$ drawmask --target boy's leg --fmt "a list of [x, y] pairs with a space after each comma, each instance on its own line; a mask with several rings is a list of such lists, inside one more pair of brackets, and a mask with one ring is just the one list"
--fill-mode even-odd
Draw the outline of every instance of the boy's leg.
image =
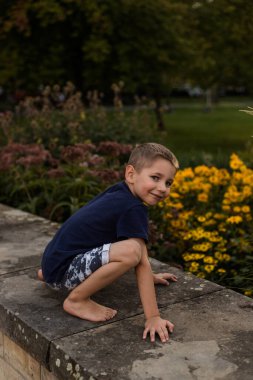
[[116, 311], [98, 304], [91, 300], [90, 297], [98, 291], [111, 283], [121, 276], [130, 269], [138, 265], [142, 255], [144, 242], [140, 239], [130, 239], [111, 244], [109, 255], [109, 263], [101, 267], [93, 273], [83, 282], [71, 291], [71, 292], [64, 302], [63, 307], [65, 311], [80, 318], [92, 321], [104, 321], [112, 318], [116, 315]]

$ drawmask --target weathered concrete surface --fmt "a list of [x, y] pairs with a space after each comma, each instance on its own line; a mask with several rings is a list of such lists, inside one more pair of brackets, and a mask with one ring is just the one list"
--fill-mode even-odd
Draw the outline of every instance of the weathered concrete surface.
[[134, 273], [130, 272], [95, 296], [97, 301], [119, 310], [115, 319], [106, 323], [94, 323], [80, 320], [65, 313], [62, 308], [64, 294], [50, 290], [35, 277], [44, 247], [55, 232], [56, 225], [35, 216], [0, 205], [0, 329], [56, 374], [59, 379], [147, 379], [185, 380], [240, 379], [244, 380], [253, 379], [253, 301], [249, 299], [210, 282], [202, 280], [154, 260], [151, 262], [155, 272], [170, 271], [178, 275], [178, 282], [167, 287], [157, 286], [158, 302], [162, 315], [175, 323], [176, 327], [170, 342], [164, 345], [158, 341], [154, 344], [142, 341], [144, 319], [134, 278]]
[[0, 274], [11, 273], [9, 272], [38, 265], [40, 262], [41, 253], [46, 244], [57, 229], [57, 225], [37, 216], [8, 207], [0, 204], [0, 260], [1, 264], [0, 269]]
[[52, 346], [50, 358], [50, 366], [61, 373], [62, 378], [66, 377], [72, 370], [74, 374], [78, 372], [85, 378], [93, 377], [97, 379], [167, 379], [171, 380], [192, 379], [234, 379], [252, 379], [253, 337], [253, 302], [249, 302], [247, 298], [227, 290], [224, 290], [172, 305], [162, 310], [162, 315], [176, 323], [176, 328], [169, 344], [162, 344], [157, 340], [156, 344], [151, 344], [148, 340], [143, 342], [141, 338], [143, 322], [143, 316], [133, 317], [54, 341]]

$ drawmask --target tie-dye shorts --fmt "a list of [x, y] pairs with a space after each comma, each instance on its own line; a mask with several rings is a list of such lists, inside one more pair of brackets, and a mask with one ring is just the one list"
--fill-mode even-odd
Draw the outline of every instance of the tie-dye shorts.
[[111, 244], [103, 244], [105, 245], [95, 248], [90, 251], [86, 252], [82, 254], [78, 254], [73, 260], [65, 273], [63, 278], [60, 284], [51, 284], [50, 286], [56, 290], [59, 289], [63, 289], [72, 290], [81, 283], [94, 272], [99, 268], [105, 264], [109, 263], [109, 252]]

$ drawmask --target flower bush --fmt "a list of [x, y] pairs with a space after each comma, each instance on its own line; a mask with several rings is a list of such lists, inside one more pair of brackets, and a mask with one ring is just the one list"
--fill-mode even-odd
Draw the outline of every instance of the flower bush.
[[112, 85], [113, 107], [105, 107], [103, 104], [103, 95], [97, 91], [89, 91], [86, 95], [76, 90], [75, 86], [70, 81], [64, 87], [58, 85], [50, 86], [46, 86], [36, 97], [28, 96], [17, 105], [14, 110], [4, 112], [0, 113], [0, 146], [13, 143], [32, 144], [36, 143], [42, 145], [47, 149], [52, 150], [57, 154], [59, 147], [68, 145], [72, 145], [89, 140], [96, 143], [108, 140], [114, 140], [116, 136], [118, 142], [129, 143], [140, 141], [150, 141], [155, 133], [155, 121], [153, 113], [154, 106], [151, 101], [143, 99], [135, 98], [135, 103], [130, 113], [124, 108], [120, 98], [123, 86], [122, 84], [116, 84]]
[[[232, 154], [230, 161], [230, 171], [214, 167], [200, 166], [193, 168], [187, 168], [178, 172], [169, 198], [159, 204], [159, 210], [155, 211], [155, 220], [158, 212], [162, 212], [162, 220], [157, 229], [162, 233], [160, 240], [169, 241], [169, 245], [173, 248], [174, 258], [179, 257], [184, 268], [201, 278], [205, 278], [238, 289], [250, 297], [253, 293], [253, 269], [252, 220], [253, 198], [253, 170], [245, 166], [236, 154]], [[162, 257], [165, 251], [160, 251]]]
[[105, 141], [97, 144], [83, 143], [61, 147], [56, 156], [41, 145], [31, 144], [10, 144], [0, 149], [0, 201], [59, 222], [63, 222], [69, 216], [110, 184], [123, 178], [122, 167], [132, 149], [132, 145], [108, 141]]
[[[45, 87], [41, 95], [24, 99], [17, 107], [15, 111], [0, 112], [0, 202], [49, 218], [58, 222], [62, 222], [101, 191], [113, 183], [123, 179], [122, 168], [128, 157], [134, 143], [155, 140], [156, 142], [150, 108], [144, 107], [140, 99], [136, 99], [136, 106], [131, 113], [124, 113], [120, 94], [121, 85], [114, 85], [114, 111], [102, 107], [102, 95], [94, 91], [87, 94], [88, 105], [84, 103], [83, 96], [77, 92], [70, 82], [64, 87]], [[236, 155], [231, 156], [229, 170], [208, 165], [189, 167], [178, 171], [169, 197], [157, 207], [150, 209], [150, 253], [158, 259], [178, 265], [200, 277], [205, 278], [235, 289], [249, 296], [253, 296], [253, 222], [253, 170]], [[114, 141], [116, 135], [118, 142]]]
[[[253, 170], [245, 166], [236, 154], [232, 154], [230, 162], [230, 170], [204, 166], [183, 169], [178, 171], [169, 197], [155, 208], [150, 208], [151, 218], [150, 230], [151, 254], [164, 261], [180, 264], [187, 270], [202, 278], [206, 278], [238, 290], [249, 296], [253, 295], [253, 273], [252, 268], [253, 258], [252, 223], [253, 195]], [[133, 147], [129, 144], [122, 144], [112, 141], [105, 141], [95, 144], [89, 142], [61, 147], [56, 156], [41, 145], [31, 144], [10, 144], [0, 149], [0, 202], [32, 212], [59, 222], [62, 222], [101, 191], [113, 183], [123, 179], [122, 167]]]

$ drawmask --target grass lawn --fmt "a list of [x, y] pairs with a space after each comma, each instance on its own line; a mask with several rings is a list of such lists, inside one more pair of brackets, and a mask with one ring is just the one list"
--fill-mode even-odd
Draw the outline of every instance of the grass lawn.
[[191, 164], [191, 159], [196, 163], [196, 159], [202, 161], [204, 157], [205, 161], [212, 156], [213, 162], [218, 165], [227, 161], [231, 153], [235, 152], [240, 153], [247, 154], [247, 144], [251, 141], [253, 144], [253, 117], [238, 110], [247, 108], [241, 104], [228, 104], [215, 106], [211, 112], [204, 112], [203, 108], [199, 106], [187, 107], [183, 105], [174, 107], [172, 112], [164, 115], [166, 127], [166, 132], [160, 136], [160, 141], [166, 143], [178, 156], [184, 164]]

